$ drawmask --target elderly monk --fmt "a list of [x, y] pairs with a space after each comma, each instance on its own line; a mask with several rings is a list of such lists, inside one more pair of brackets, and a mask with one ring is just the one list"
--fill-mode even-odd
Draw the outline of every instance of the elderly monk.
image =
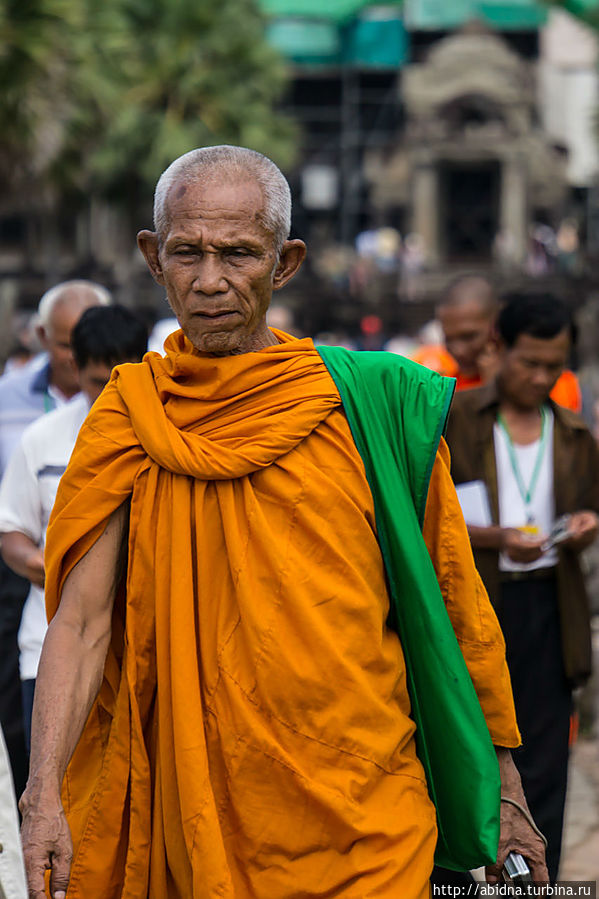
[[[119, 366], [85, 423], [61, 486], [48, 532], [46, 593], [50, 623], [42, 657], [34, 710], [30, 779], [22, 803], [30, 898], [44, 896], [44, 870], [50, 868], [50, 895], [72, 899], [169, 899], [322, 897], [416, 899], [427, 896], [437, 837], [436, 815], [417, 748], [406, 675], [407, 650], [389, 625], [390, 599], [415, 594], [430, 575], [472, 693], [502, 777], [502, 806], [502, 832], [493, 879], [509, 848], [519, 848], [531, 861], [536, 879], [545, 879], [542, 844], [527, 820], [525, 801], [507, 748], [519, 744], [501, 634], [475, 569], [452, 485], [445, 443], [437, 449], [451, 394], [452, 382], [395, 356], [339, 352], [335, 381], [313, 343], [268, 329], [265, 318], [272, 292], [289, 282], [304, 260], [305, 244], [290, 239], [290, 193], [285, 179], [269, 159], [243, 148], [219, 147], [192, 151], [174, 162], [159, 180], [155, 198], [155, 232], [141, 231], [138, 244], [182, 327], [167, 339], [165, 357], [149, 352], [141, 364]], [[386, 386], [396, 413], [389, 426], [393, 451], [388, 473], [400, 485], [386, 507], [388, 488], [372, 490], [347, 418], [360, 387], [357, 356], [374, 365], [371, 390]], [[457, 682], [448, 665], [452, 647], [447, 643], [429, 648], [430, 664], [445, 663], [435, 681]], [[390, 526], [375, 514], [375, 496], [382, 509], [401, 510], [402, 527]], [[449, 759], [454, 738], [439, 719], [437, 739]], [[368, 390], [365, 414], [352, 418], [368, 430]], [[445, 603], [464, 654], [460, 654]], [[474, 722], [463, 718], [465, 737]]]

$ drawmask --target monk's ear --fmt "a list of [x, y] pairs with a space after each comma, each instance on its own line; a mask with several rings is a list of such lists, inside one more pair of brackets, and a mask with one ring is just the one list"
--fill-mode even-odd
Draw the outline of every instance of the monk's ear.
[[154, 279], [159, 285], [164, 285], [164, 280], [162, 266], [159, 257], [159, 248], [158, 235], [154, 232], [147, 230], [143, 230], [138, 233], [137, 238], [138, 246], [144, 257]]
[[291, 280], [303, 263], [306, 253], [306, 244], [301, 240], [295, 239], [293, 240], [287, 240], [284, 244], [280, 256], [278, 264], [273, 277], [273, 290], [278, 290]]

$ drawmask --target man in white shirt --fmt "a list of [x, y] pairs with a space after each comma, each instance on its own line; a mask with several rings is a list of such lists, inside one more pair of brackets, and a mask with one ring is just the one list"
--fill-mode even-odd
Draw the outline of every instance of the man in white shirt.
[[116, 364], [140, 361], [147, 347], [147, 333], [144, 324], [132, 313], [120, 305], [88, 308], [74, 328], [71, 340], [82, 391], [67, 404], [32, 423], [25, 431], [19, 445], [11, 457], [0, 486], [0, 533], [2, 537], [1, 551], [5, 562], [16, 572], [30, 581], [31, 587], [24, 607], [19, 630], [19, 664], [22, 687], [26, 738], [29, 747], [31, 714], [35, 681], [46, 625], [44, 597], [44, 567], [43, 550], [46, 530], [61, 475], [65, 470], [81, 426], [92, 404], [100, 394]]
[[[488, 494], [488, 521], [476, 520], [464, 512], [477, 566], [497, 612], [506, 641], [507, 655], [523, 746], [513, 752], [533, 815], [548, 839], [547, 861], [551, 880], [557, 879], [567, 775], [571, 690], [590, 674], [591, 640], [588, 600], [578, 556], [597, 537], [599, 504], [599, 451], [581, 416], [552, 402], [549, 395], [567, 362], [571, 344], [572, 325], [568, 307], [550, 295], [519, 295], [512, 298], [502, 309], [497, 322], [499, 371], [495, 382], [456, 395], [446, 434], [452, 457], [452, 476], [456, 484]], [[567, 524], [557, 545], [549, 538], [558, 520], [568, 514]]]
[[[36, 332], [44, 351], [29, 363], [0, 377], [0, 478], [26, 426], [41, 416], [69, 401], [80, 389], [70, 347], [71, 331], [83, 312], [89, 307], [110, 304], [110, 293], [99, 284], [84, 280], [72, 280], [57, 284], [44, 293], [38, 305]], [[18, 658], [17, 633], [28, 590], [27, 582], [10, 570], [0, 557], [0, 720], [11, 761], [16, 790], [19, 795], [24, 788], [27, 775], [27, 759], [24, 740], [20, 690], [18, 683]]]

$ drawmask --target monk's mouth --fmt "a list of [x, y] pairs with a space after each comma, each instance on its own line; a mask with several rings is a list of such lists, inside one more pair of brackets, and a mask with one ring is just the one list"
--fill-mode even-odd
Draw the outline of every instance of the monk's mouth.
[[227, 311], [223, 311], [211, 313], [203, 312], [195, 313], [195, 317], [210, 321], [224, 321], [240, 314], [235, 310], [229, 310]]

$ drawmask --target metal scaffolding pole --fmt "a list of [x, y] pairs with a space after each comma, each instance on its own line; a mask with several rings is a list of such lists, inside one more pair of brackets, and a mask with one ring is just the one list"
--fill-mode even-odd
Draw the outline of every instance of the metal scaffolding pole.
[[340, 238], [342, 243], [348, 245], [352, 244], [357, 231], [357, 216], [359, 212], [361, 179], [360, 158], [361, 137], [360, 120], [360, 96], [359, 73], [346, 64], [342, 70], [342, 100], [340, 142], [340, 178], [341, 188], [340, 211]]

